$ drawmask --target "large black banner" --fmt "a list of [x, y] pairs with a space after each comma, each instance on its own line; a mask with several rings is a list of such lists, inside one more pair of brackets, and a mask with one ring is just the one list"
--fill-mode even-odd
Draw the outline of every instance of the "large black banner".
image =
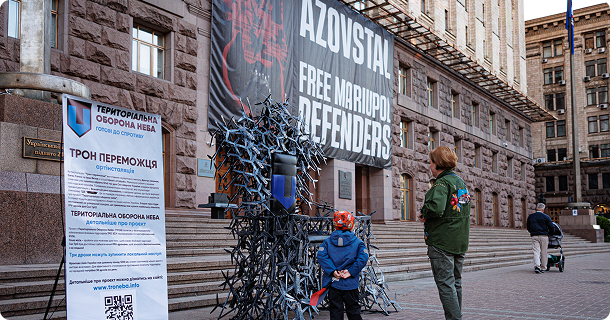
[[269, 96], [278, 101], [288, 101], [303, 118], [314, 140], [323, 144], [326, 156], [382, 168], [391, 168], [391, 140], [393, 61], [394, 43], [392, 35], [349, 7], [335, 0], [213, 0], [210, 85], [209, 128], [215, 128], [215, 121], [241, 115], [242, 107], [247, 113], [257, 107], [253, 104]]

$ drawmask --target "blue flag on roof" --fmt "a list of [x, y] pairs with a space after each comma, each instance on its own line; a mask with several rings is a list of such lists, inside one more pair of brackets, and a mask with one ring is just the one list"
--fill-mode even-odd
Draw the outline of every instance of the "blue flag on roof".
[[568, 0], [567, 4], [566, 21], [566, 29], [568, 30], [571, 52], [572, 56], [574, 53], [574, 22], [572, 6], [572, 0]]

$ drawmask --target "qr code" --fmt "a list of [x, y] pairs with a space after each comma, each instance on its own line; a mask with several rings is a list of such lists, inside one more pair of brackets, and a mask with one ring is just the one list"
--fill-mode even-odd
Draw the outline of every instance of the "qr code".
[[134, 320], [134, 310], [133, 297], [130, 293], [130, 295], [118, 295], [108, 296], [104, 297], [104, 301], [105, 311], [106, 320]]

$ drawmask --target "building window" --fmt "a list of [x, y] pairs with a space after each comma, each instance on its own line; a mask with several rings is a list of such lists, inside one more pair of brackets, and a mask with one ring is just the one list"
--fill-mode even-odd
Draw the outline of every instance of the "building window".
[[560, 120], [558, 121], [557, 122], [557, 137], [565, 137], [566, 135], [566, 129], [565, 120]]
[[421, 0], [421, 12], [425, 14], [426, 12], [427, 14], [426, 6], [426, 4], [425, 0]]
[[556, 154], [556, 150], [554, 149], [547, 149], [547, 161], [549, 162], [553, 162], [557, 161]]
[[475, 162], [475, 167], [480, 168], [481, 168], [481, 147], [479, 146], [475, 146], [474, 156]]
[[554, 68], [555, 76], [555, 82], [556, 84], [563, 80], [563, 66], [559, 66]]
[[498, 153], [492, 153], [492, 159], [491, 157], [492, 162], [491, 167], [492, 165], [492, 172], [494, 173], [498, 173]]
[[455, 118], [459, 118], [459, 96], [457, 93], [453, 92], [452, 91], [451, 100], [452, 116]]
[[603, 189], [609, 189], [610, 187], [610, 173], [602, 173], [602, 181]]
[[609, 130], [609, 115], [601, 115], [599, 116], [600, 128], [600, 132], [608, 132]]
[[588, 88], [586, 89], [587, 95], [587, 105], [595, 105], [597, 104], [596, 97], [596, 88]]
[[590, 145], [589, 148], [589, 158], [593, 159], [598, 158], [599, 158], [599, 146], [597, 145]]
[[519, 127], [518, 133], [518, 137], [517, 139], [520, 147], [523, 147], [524, 143], [523, 127]]
[[599, 31], [595, 33], [596, 43], [596, 48], [605, 47], [606, 43], [605, 36], [605, 31]]
[[476, 225], [482, 225], [482, 211], [481, 196], [481, 192], [479, 189], [475, 189], [474, 195], [475, 195], [474, 203], [475, 205], [475, 215], [474, 219]]
[[601, 157], [604, 158], [610, 157], [610, 144], [602, 144], [600, 145]]
[[543, 70], [544, 74], [544, 85], [551, 84], [553, 83], [553, 69], [551, 68], [547, 68]]
[[457, 161], [460, 162], [462, 162], [462, 140], [457, 139], [459, 140], [454, 140], [454, 151], [457, 157]]
[[436, 149], [436, 143], [435, 138], [436, 132], [429, 131], [428, 135], [429, 137], [428, 146], [430, 151], [434, 150], [435, 147]]
[[588, 189], [590, 190], [594, 190], [598, 189], [598, 174], [596, 173], [592, 173], [594, 174], [588, 174]]
[[601, 87], [597, 88], [598, 94], [598, 103], [600, 104], [604, 104], [608, 103], [608, 87], [606, 86]]
[[21, 14], [20, 5], [20, 1], [16, 0], [8, 0], [8, 37], [19, 38], [20, 36], [20, 17], [21, 19], [20, 12]]
[[553, 112], [554, 108], [553, 94], [547, 94], [549, 95], [544, 95], [545, 105], [546, 109]]
[[554, 50], [555, 56], [562, 56], [563, 54], [563, 47], [562, 40], [560, 39], [554, 41]]
[[409, 146], [409, 136], [408, 131], [409, 127], [409, 123], [404, 121], [401, 121], [400, 126], [400, 146], [406, 148], [410, 147]]
[[586, 76], [593, 77], [597, 76], [596, 75], [595, 73], [596, 69], [596, 65], [595, 67], [596, 62], [595, 60], [585, 61], [586, 72]]
[[406, 221], [410, 220], [410, 200], [411, 178], [406, 174], [402, 174], [400, 177], [400, 191], [401, 197], [400, 201], [401, 205], [401, 219]]
[[449, 15], [448, 10], [445, 10], [445, 31], [449, 31]]
[[597, 133], [598, 131], [597, 120], [597, 116], [592, 116], [588, 117], [588, 132], [591, 133]]
[[133, 27], [132, 70], [158, 78], [164, 78], [164, 70], [165, 42], [164, 35], [157, 31], [136, 25]]
[[477, 127], [478, 125], [478, 104], [474, 103], [473, 102], [471, 109], [471, 124], [473, 127]]
[[521, 163], [521, 179], [522, 181], [526, 181], [526, 170], [525, 163]]
[[505, 124], [506, 136], [506, 140], [507, 142], [511, 142], [511, 130], [512, 132], [511, 124], [510, 120], [505, 119]]
[[565, 109], [565, 93], [558, 93], [556, 94], [555, 95], [555, 99], [556, 109], [558, 110]]
[[546, 177], [546, 192], [554, 192], [555, 190], [555, 180], [553, 176], [549, 177]]
[[560, 161], [566, 161], [567, 159], [567, 148], [558, 148], [557, 151], [557, 160]]
[[405, 66], [400, 66], [399, 69], [399, 90], [400, 94], [407, 95], [409, 94], [408, 89], [408, 68], [404, 67]]
[[482, 7], [482, 21], [481, 21], [483, 25], [484, 27], [485, 25], [486, 18], [485, 11], [485, 5], [483, 2]]
[[51, 48], [57, 48], [58, 22], [58, 0], [52, 0], [51, 3], [51, 40], [50, 38], [51, 44]]
[[492, 193], [492, 202], [493, 222], [493, 226], [499, 226], [499, 208], [498, 196], [496, 192]]
[[550, 58], [554, 56], [562, 56], [563, 54], [563, 48], [562, 41], [563, 40], [559, 39], [558, 40], [543, 42], [542, 47], [543, 45], [543, 58]]
[[434, 103], [435, 89], [435, 82], [434, 82], [430, 79], [428, 79], [427, 82], [427, 101], [428, 107], [434, 107]]
[[495, 113], [493, 113], [490, 109], [489, 114], [489, 133], [493, 135], [494, 133], [495, 135]]
[[553, 53], [552, 46], [552, 42], [550, 41], [546, 42], [543, 42], [543, 58], [549, 58], [553, 56], [552, 53]]
[[606, 59], [604, 58], [602, 59], [598, 59], [597, 62], [597, 75], [601, 76], [602, 74], [607, 73], [607, 66]]
[[555, 131], [554, 122], [550, 121], [552, 122], [546, 122], [546, 138], [554, 138], [555, 136]]
[[567, 176], [563, 175], [565, 176], [559, 176], [558, 179], [559, 182], [558, 187], [559, 185], [558, 191], [568, 191], [568, 187]]
[[507, 176], [510, 178], [514, 177], [513, 176], [513, 158], [508, 158], [507, 163], [508, 168], [507, 169]]
[[585, 49], [593, 49], [603, 47], [605, 47], [606, 43], [605, 38], [605, 31], [597, 31], [597, 32], [585, 34], [584, 36], [585, 38]]
[[465, 26], [465, 39], [467, 47], [469, 44], [470, 46], [468, 31], [468, 26]]

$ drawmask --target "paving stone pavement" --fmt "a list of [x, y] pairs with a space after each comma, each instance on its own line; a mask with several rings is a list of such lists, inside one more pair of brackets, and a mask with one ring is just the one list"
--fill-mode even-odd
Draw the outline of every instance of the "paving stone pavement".
[[[610, 319], [610, 253], [594, 254], [571, 257], [567, 251], [566, 266], [563, 273], [553, 266], [548, 273], [536, 274], [533, 270], [533, 265], [522, 265], [469, 272], [463, 274], [463, 319], [483, 319], [487, 320], [514, 319]], [[444, 315], [436, 287], [432, 278], [389, 283], [391, 296], [396, 292], [396, 299], [403, 309], [386, 316], [379, 313], [363, 312], [363, 319], [443, 319]], [[210, 314], [211, 308], [174, 312], [169, 314], [169, 320], [217, 319], [219, 311]], [[328, 312], [323, 311], [314, 319], [329, 319]]]

